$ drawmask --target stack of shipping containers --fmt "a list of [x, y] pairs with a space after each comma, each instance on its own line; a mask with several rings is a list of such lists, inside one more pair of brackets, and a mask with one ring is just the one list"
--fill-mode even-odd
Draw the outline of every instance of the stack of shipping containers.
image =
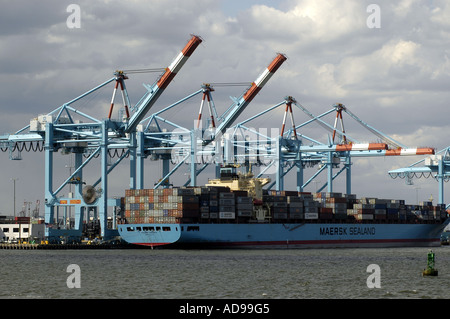
[[[351, 221], [360, 222], [389, 222], [401, 220], [410, 222], [437, 221], [446, 216], [445, 207], [433, 206], [432, 202], [422, 202], [418, 205], [405, 205], [404, 200], [397, 200], [373, 198], [363, 198], [357, 199], [354, 194], [346, 195], [341, 193], [331, 192], [314, 193], [290, 191], [264, 191], [263, 200], [263, 205], [268, 208], [271, 222], [329, 221], [340, 222], [347, 222]], [[228, 187], [212, 186], [156, 189], [126, 190], [124, 202], [125, 208], [124, 218], [126, 223], [211, 223], [248, 222], [254, 219], [253, 209], [255, 204], [253, 198], [248, 195], [247, 191], [231, 191]]]

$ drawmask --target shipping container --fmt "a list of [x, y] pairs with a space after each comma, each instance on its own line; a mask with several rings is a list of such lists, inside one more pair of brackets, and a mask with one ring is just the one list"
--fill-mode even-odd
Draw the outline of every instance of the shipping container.
[[314, 198], [312, 194], [308, 192], [299, 192], [299, 196], [304, 200], [313, 200]]
[[237, 211], [238, 217], [252, 217], [252, 210], [246, 210], [238, 209]]
[[234, 201], [235, 197], [235, 193], [231, 192], [229, 193], [225, 192], [221, 192], [219, 196], [220, 199], [233, 199]]
[[375, 209], [374, 211], [374, 215], [379, 215], [386, 216], [387, 212], [386, 213], [386, 209]]
[[319, 214], [319, 218], [322, 219], [332, 219], [333, 217], [333, 213], [331, 212], [320, 212]]
[[353, 208], [356, 209], [374, 209], [374, 204], [365, 204], [357, 203], [353, 205]]
[[217, 212], [210, 212], [210, 219], [218, 219], [219, 215], [219, 213]]
[[248, 196], [248, 192], [244, 190], [233, 190], [232, 193], [235, 194], [235, 198], [240, 197], [246, 197]]
[[286, 213], [288, 212], [288, 208], [286, 207], [274, 207], [273, 210], [274, 213]]
[[222, 206], [233, 206], [235, 205], [235, 201], [234, 198], [221, 198], [219, 201], [219, 205]]
[[289, 205], [288, 203], [289, 207], [302, 208], [304, 205], [303, 201], [298, 201], [300, 202], [290, 202]]
[[348, 218], [354, 218], [358, 220], [381, 220], [388, 219], [392, 220], [419, 221], [438, 220], [448, 217], [444, 206], [433, 206], [431, 201], [425, 201], [417, 205], [405, 205], [404, 200], [397, 200], [373, 198], [365, 198], [357, 199], [355, 194], [346, 195], [334, 192], [315, 193], [290, 191], [271, 191], [263, 190], [263, 202], [257, 202], [244, 191], [231, 191], [226, 187], [203, 187], [194, 187], [162, 189], [125, 190], [125, 195], [122, 199], [123, 215], [127, 223], [161, 222], [163, 220], [169, 220], [180, 223], [180, 218], [187, 222], [198, 223], [200, 218], [219, 222], [218, 219], [233, 219], [240, 217], [237, 221], [245, 222], [245, 218], [253, 218], [253, 205], [260, 205], [269, 206], [272, 218], [277, 220], [284, 219], [329, 219], [344, 220]]
[[210, 206], [209, 209], [210, 213], [213, 212], [219, 212], [219, 206]]
[[253, 210], [253, 204], [251, 203], [249, 204], [238, 204], [236, 205], [236, 209], [247, 210]]
[[356, 216], [356, 219], [361, 220], [372, 220], [374, 219], [374, 215], [372, 214], [362, 214], [358, 213], [359, 214], [353, 216]]
[[274, 212], [273, 218], [276, 219], [287, 219], [288, 214], [286, 213], [288, 212]]
[[235, 206], [219, 206], [219, 212], [234, 212], [235, 210]]
[[291, 213], [290, 211], [289, 216], [289, 218], [292, 219], [304, 219], [304, 213], [302, 212], [293, 212]]
[[239, 204], [251, 204], [253, 203], [253, 199], [252, 197], [248, 197], [238, 196], [240, 197], [236, 197], [236, 203]]
[[303, 199], [301, 197], [297, 196], [287, 196], [287, 202], [290, 203], [303, 202]]
[[318, 207], [319, 205], [320, 204], [316, 201], [312, 200], [306, 200], [302, 203], [304, 203], [304, 207]]
[[209, 207], [202, 206], [201, 208], [200, 206], [200, 212], [203, 213], [208, 213], [209, 215]]
[[210, 212], [202, 212], [201, 214], [201, 218], [206, 219], [208, 219], [210, 214], [208, 213]]
[[312, 213], [306, 212], [304, 214], [304, 218], [307, 219], [318, 219], [319, 215], [316, 211], [316, 213]]
[[318, 207], [312, 206], [305, 206], [304, 209], [305, 215], [306, 213], [317, 214], [318, 212]]
[[235, 212], [233, 211], [234, 212], [229, 211], [229, 212], [228, 212], [223, 211], [219, 212], [219, 218], [222, 219], [235, 219]]
[[[182, 196], [189, 195], [195, 195], [195, 193], [194, 188], [172, 188], [172, 195], [178, 195]], [[160, 195], [156, 193], [158, 192], [156, 191], [160, 191], [160, 189], [155, 189], [155, 195]], [[161, 194], [162, 195], [163, 195], [162, 191]]]
[[290, 214], [297, 213], [303, 213], [304, 211], [303, 207], [294, 207], [290, 206], [288, 210]]
[[338, 215], [336, 214], [341, 215], [347, 215], [347, 210], [346, 208], [342, 208], [340, 209], [333, 209], [333, 214]]

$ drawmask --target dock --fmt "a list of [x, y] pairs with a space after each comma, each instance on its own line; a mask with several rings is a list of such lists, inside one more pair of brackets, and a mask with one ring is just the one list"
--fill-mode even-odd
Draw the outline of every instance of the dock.
[[128, 249], [132, 248], [134, 249], [139, 248], [139, 246], [127, 244], [18, 244], [2, 243], [0, 245], [0, 249], [19, 250], [38, 250], [36, 249], [45, 250], [61, 250], [92, 249]]

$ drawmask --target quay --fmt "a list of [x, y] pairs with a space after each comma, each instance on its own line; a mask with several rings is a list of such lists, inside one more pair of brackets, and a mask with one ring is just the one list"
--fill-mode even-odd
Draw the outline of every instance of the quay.
[[121, 249], [140, 248], [135, 245], [125, 244], [18, 244], [2, 243], [0, 245], [0, 249], [21, 250], [35, 250], [39, 249], [44, 250], [53, 250], [86, 249]]

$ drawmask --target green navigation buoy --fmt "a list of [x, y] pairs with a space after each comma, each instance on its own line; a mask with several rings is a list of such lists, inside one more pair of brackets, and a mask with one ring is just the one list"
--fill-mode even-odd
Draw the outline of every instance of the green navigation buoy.
[[438, 270], [434, 268], [435, 266], [435, 255], [432, 250], [430, 250], [427, 256], [427, 268], [423, 270], [422, 275], [425, 276], [437, 276], [438, 274]]

